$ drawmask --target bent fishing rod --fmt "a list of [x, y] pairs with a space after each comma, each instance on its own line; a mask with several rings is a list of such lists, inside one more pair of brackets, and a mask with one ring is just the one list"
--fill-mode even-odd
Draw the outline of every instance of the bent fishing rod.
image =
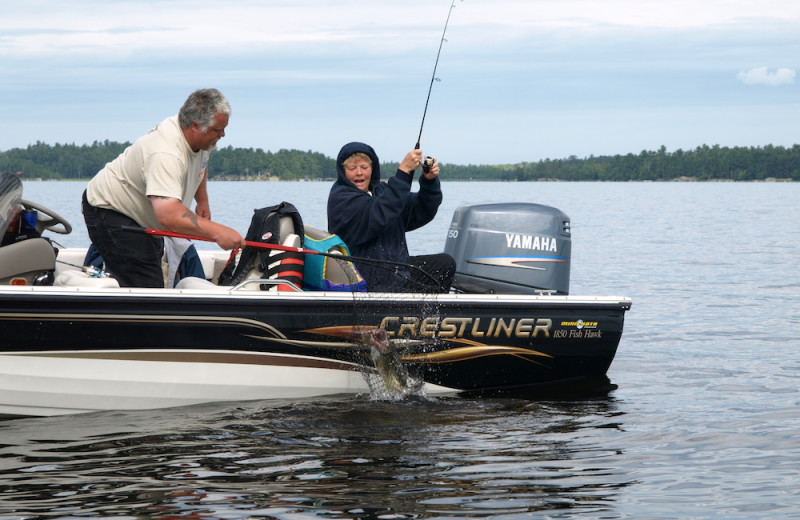
[[[427, 96], [421, 123], [417, 141], [414, 149], [420, 149], [420, 143], [426, 115], [434, 82], [438, 80], [436, 76], [436, 72], [443, 44], [446, 40], [445, 37], [450, 18], [452, 11], [455, 6], [455, 0], [453, 1], [448, 12], [438, 50]], [[432, 162], [429, 165], [427, 157], [423, 165], [423, 169], [428, 170]]]
[[[328, 253], [299, 247], [245, 240], [245, 245], [251, 247], [259, 249], [275, 250], [328, 257], [339, 260], [359, 262], [385, 268], [382, 264], [413, 269], [423, 274], [441, 288], [441, 282], [432, 275], [419, 267], [412, 264], [387, 260], [380, 260], [369, 258], [349, 256], [337, 253]], [[143, 233], [156, 236], [168, 237], [211, 242], [216, 242], [215, 239], [198, 236], [150, 228], [131, 226], [122, 226], [120, 229], [124, 231]]]

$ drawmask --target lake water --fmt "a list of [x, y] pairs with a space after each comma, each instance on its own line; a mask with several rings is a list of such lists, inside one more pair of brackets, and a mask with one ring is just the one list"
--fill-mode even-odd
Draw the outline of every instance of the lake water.
[[[572, 218], [572, 294], [621, 295], [634, 299], [617, 356], [608, 374], [616, 388], [603, 395], [570, 400], [489, 399], [418, 399], [400, 402], [375, 402], [367, 396], [219, 404], [156, 411], [96, 413], [78, 416], [0, 421], [0, 519], [379, 519], [418, 518], [755, 519], [800, 518], [800, 183], [444, 183], [445, 201], [435, 222], [410, 236], [412, 255], [441, 251], [454, 208], [466, 203], [531, 201], [556, 206]], [[253, 209], [286, 200], [295, 203], [307, 224], [325, 228], [325, 202], [330, 183], [210, 183], [213, 217], [245, 233]], [[87, 245], [79, 207], [80, 182], [27, 182], [24, 197], [53, 209], [73, 223], [75, 232], [55, 239], [67, 246]]]

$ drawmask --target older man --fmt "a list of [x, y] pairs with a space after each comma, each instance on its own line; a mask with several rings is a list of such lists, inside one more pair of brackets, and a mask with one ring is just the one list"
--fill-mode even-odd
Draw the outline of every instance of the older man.
[[[160, 229], [213, 239], [223, 250], [244, 247], [244, 239], [236, 230], [212, 221], [206, 184], [210, 151], [224, 135], [231, 111], [230, 104], [217, 89], [203, 89], [191, 93], [177, 115], [167, 118], [104, 167], [89, 183], [83, 197], [83, 212], [90, 238], [103, 258], [107, 269], [123, 287], [164, 287], [162, 266], [163, 240], [154, 236], [130, 232], [122, 228], [131, 226]], [[196, 208], [194, 212], [189, 207], [196, 200]]]

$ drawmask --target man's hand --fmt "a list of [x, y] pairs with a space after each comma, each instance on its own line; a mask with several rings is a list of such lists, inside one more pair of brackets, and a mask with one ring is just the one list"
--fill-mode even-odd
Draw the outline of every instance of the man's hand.
[[225, 250], [240, 249], [245, 247], [245, 240], [236, 230], [217, 224], [220, 228], [218, 236], [215, 239], [220, 248]]
[[211, 216], [210, 207], [208, 201], [203, 202], [198, 202], [196, 205], [195, 211], [198, 216], [211, 220]]

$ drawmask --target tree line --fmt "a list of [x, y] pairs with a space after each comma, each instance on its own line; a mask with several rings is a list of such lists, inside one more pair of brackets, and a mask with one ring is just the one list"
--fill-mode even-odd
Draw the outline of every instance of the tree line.
[[[755, 181], [774, 179], [800, 181], [800, 146], [728, 147], [702, 145], [693, 150], [668, 152], [663, 145], [658, 151], [644, 151], [634, 154], [580, 158], [550, 159], [506, 165], [442, 165], [448, 180], [502, 181], [629, 181], [710, 180]], [[318, 152], [282, 149], [276, 152], [250, 148], [235, 148], [228, 146], [213, 151], [209, 164], [209, 179], [217, 180], [331, 180], [336, 178], [335, 160]], [[106, 141], [88, 145], [35, 143], [25, 148], [14, 148], [0, 153], [0, 171], [23, 172], [24, 178], [61, 179], [88, 179], [131, 144]], [[380, 165], [384, 172], [393, 172], [399, 163], [388, 162]]]

